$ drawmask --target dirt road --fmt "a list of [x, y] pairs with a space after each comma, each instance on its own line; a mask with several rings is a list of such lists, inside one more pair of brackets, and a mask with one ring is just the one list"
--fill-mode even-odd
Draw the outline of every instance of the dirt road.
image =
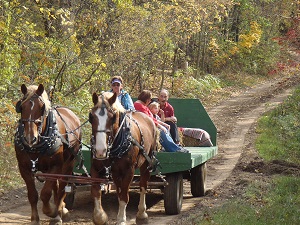
[[[171, 216], [165, 215], [163, 204], [163, 197], [161, 192], [150, 191], [147, 197], [147, 203], [149, 219], [148, 224], [183, 224], [189, 213], [200, 210], [203, 204], [217, 204], [222, 199], [221, 195], [227, 198], [228, 195], [238, 193], [237, 187], [232, 187], [231, 183], [236, 182], [239, 178], [232, 172], [235, 167], [239, 169], [241, 163], [244, 165], [250, 162], [257, 160], [257, 155], [252, 152], [242, 155], [242, 154], [253, 142], [254, 131], [253, 126], [258, 118], [265, 112], [273, 108], [282, 102], [291, 92], [294, 86], [299, 83], [299, 77], [291, 77], [270, 81], [247, 90], [217, 105], [207, 109], [208, 113], [216, 125], [218, 130], [218, 138], [219, 154], [213, 159], [208, 162], [208, 171], [207, 184], [208, 192], [207, 196], [200, 198], [192, 198], [190, 191], [189, 183], [185, 183], [183, 207], [181, 215]], [[30, 222], [30, 209], [24, 187], [4, 194], [0, 195], [0, 224], [25, 224]], [[92, 224], [92, 219], [93, 203], [91, 200], [89, 191], [87, 190], [76, 194], [74, 208], [71, 213], [71, 221], [64, 224]], [[103, 202], [104, 208], [108, 213], [110, 220], [109, 224], [114, 224], [117, 211], [117, 199], [114, 193], [104, 195]], [[136, 210], [138, 203], [138, 194], [135, 192], [130, 192], [130, 202], [127, 209], [127, 218], [128, 224], [136, 224], [135, 219]], [[40, 213], [42, 224], [48, 224], [50, 220]]]

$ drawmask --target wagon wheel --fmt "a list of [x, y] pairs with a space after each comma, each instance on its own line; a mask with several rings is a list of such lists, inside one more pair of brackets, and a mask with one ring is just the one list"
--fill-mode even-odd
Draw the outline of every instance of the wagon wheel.
[[72, 189], [73, 191], [66, 194], [66, 196], [64, 200], [65, 206], [68, 210], [72, 210], [73, 208], [74, 201], [75, 197], [76, 189], [76, 185], [74, 184], [70, 185], [72, 186]]
[[65, 206], [68, 210], [72, 210], [73, 208], [74, 201], [75, 197], [75, 192], [71, 193], [68, 193], [65, 198], [64, 201], [66, 205]]
[[169, 174], [166, 176], [166, 180], [168, 184], [164, 189], [164, 201], [165, 213], [169, 215], [175, 215], [180, 213], [182, 207], [183, 193], [183, 178], [182, 173], [178, 172], [180, 173], [175, 173]]
[[203, 163], [191, 169], [191, 192], [194, 197], [200, 197], [205, 195], [206, 187], [206, 176], [207, 170], [206, 163]]

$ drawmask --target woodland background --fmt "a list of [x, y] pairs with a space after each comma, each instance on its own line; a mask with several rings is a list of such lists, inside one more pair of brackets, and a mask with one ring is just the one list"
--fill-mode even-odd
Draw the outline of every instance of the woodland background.
[[[0, 175], [0, 183], [3, 188], [16, 185], [17, 170], [13, 146], [13, 139], [17, 121], [19, 116], [15, 111], [15, 104], [21, 97], [20, 88], [21, 84], [44, 84], [48, 90], [53, 86], [52, 104], [68, 106], [78, 114], [82, 122], [87, 121], [89, 109], [92, 105], [91, 94], [109, 89], [109, 78], [114, 75], [120, 75], [124, 78], [126, 90], [135, 98], [142, 89], [149, 89], [156, 94], [163, 87], [169, 89], [172, 97], [189, 98], [199, 98], [207, 104], [216, 94], [227, 88], [247, 85], [261, 79], [267, 79], [277, 76], [287, 67], [300, 67], [290, 56], [290, 51], [300, 51], [300, 3], [296, 0], [177, 0], [64, 0], [60, 1], [48, 0], [23, 1], [19, 0], [0, 0], [0, 94], [1, 98], [0, 117], [0, 167], [5, 169]], [[89, 132], [88, 128], [86, 134], [88, 140]], [[11, 172], [16, 170], [16, 174]]]

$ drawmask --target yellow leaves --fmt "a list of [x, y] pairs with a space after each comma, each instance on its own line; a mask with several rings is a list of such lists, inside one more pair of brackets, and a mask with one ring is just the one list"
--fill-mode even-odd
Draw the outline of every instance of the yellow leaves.
[[177, 0], [172, 0], [172, 3], [176, 6], [178, 6], [178, 4]]
[[208, 47], [211, 52], [215, 55], [217, 55], [218, 49], [219, 51], [219, 46], [216, 41], [216, 38], [212, 38], [209, 43]]
[[47, 16], [47, 18], [56, 19], [56, 18], [53, 13], [50, 13], [54, 10], [53, 9], [40, 7], [39, 10], [43, 15]]
[[260, 40], [262, 33], [262, 31], [258, 23], [254, 21], [252, 21], [250, 26], [250, 30], [248, 34], [241, 34], [240, 36], [240, 40], [239, 45], [244, 48], [249, 49], [253, 47], [253, 45], [257, 44], [261, 41]]
[[233, 46], [229, 51], [230, 54], [233, 55], [237, 54], [239, 52], [239, 48], [237, 46]]

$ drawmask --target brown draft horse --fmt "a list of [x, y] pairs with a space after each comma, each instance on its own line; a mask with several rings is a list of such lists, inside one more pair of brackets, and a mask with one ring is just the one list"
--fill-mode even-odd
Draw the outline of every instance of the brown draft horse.
[[[74, 164], [81, 150], [81, 137], [80, 120], [72, 111], [66, 108], [62, 107], [51, 108], [50, 102], [42, 84], [38, 86], [34, 85], [27, 87], [23, 83], [21, 90], [24, 96], [16, 105], [16, 111], [21, 114], [18, 128], [15, 135], [15, 150], [19, 168], [21, 175], [25, 182], [27, 187], [29, 201], [31, 205], [31, 224], [39, 224], [40, 221], [37, 207], [38, 197], [38, 192], [35, 185], [35, 179], [34, 172], [39, 171], [46, 173], [71, 175], [73, 170]], [[68, 216], [68, 212], [63, 201], [66, 195], [65, 190], [66, 183], [46, 179], [41, 191], [40, 196], [43, 203], [42, 211], [46, 215], [51, 217], [50, 224], [62, 224], [62, 218]], [[54, 204], [50, 201], [53, 191]]]
[[[91, 176], [95, 178], [100, 178], [105, 166], [110, 166], [112, 178], [116, 187], [119, 203], [119, 208], [117, 216], [117, 225], [126, 225], [126, 208], [129, 201], [129, 188], [135, 172], [136, 167], [140, 169], [140, 198], [138, 208], [138, 212], [136, 218], [143, 220], [147, 219], [145, 198], [147, 183], [150, 178], [150, 167], [153, 166], [153, 157], [151, 157], [156, 147], [156, 135], [157, 130], [152, 120], [146, 114], [139, 112], [130, 112], [126, 113], [118, 99], [116, 94], [109, 92], [104, 92], [99, 96], [94, 92], [92, 97], [94, 105], [89, 115], [89, 118], [92, 125], [92, 136], [91, 143], [92, 155]], [[92, 185], [91, 192], [94, 202], [93, 222], [98, 225], [107, 224], [108, 218], [101, 204], [101, 191], [99, 185]]]

